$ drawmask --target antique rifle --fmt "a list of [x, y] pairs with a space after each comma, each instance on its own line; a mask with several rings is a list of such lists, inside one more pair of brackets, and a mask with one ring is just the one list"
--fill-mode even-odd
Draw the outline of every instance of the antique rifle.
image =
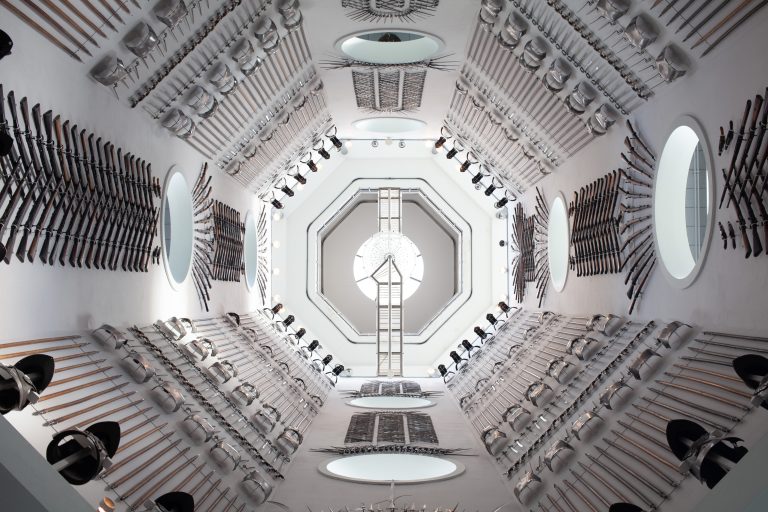
[[[757, 95], [753, 104], [752, 114], [750, 126], [746, 138], [746, 143], [741, 154], [740, 160], [736, 168], [735, 177], [735, 181], [737, 181], [741, 178], [742, 170], [746, 167], [749, 154], [752, 143], [755, 137], [758, 118], [764, 100], [762, 96]], [[741, 194], [735, 192], [735, 197], [740, 198]], [[726, 205], [726, 206], [730, 206], [730, 199]]]
[[[63, 190], [63, 197], [66, 201], [59, 224], [55, 231], [53, 242], [50, 252], [46, 257], [50, 265], [54, 265], [58, 244], [65, 230], [66, 222], [70, 214], [77, 215], [76, 207], [76, 200], [73, 180], [66, 165], [61, 138], [61, 128], [59, 115], [52, 121], [52, 115], [49, 110], [43, 117], [43, 123], [45, 130], [49, 162], [55, 174], [62, 178], [61, 186]], [[54, 124], [56, 128], [56, 135], [58, 144], [56, 147], [53, 139], [54, 133]], [[52, 229], [56, 216], [53, 216], [48, 229]], [[45, 251], [47, 238], [42, 247]], [[46, 261], [41, 254], [41, 260]]]
[[[738, 224], [742, 237], [742, 241], [746, 250], [745, 258], [749, 258], [752, 254], [752, 248], [747, 233], [747, 225], [741, 210], [739, 203], [734, 196], [732, 188], [728, 181], [724, 168], [722, 171], [725, 181], [724, 186], [725, 187], [724, 192], [727, 192], [731, 197], [738, 220]], [[757, 233], [756, 226], [753, 226], [755, 235]]]
[[735, 169], [736, 163], [744, 137], [747, 121], [749, 117], [749, 113], [752, 107], [752, 101], [748, 99], [746, 105], [737, 138], [728, 172], [725, 181], [726, 189], [725, 187], [721, 196], [718, 208], [721, 208], [732, 176]]

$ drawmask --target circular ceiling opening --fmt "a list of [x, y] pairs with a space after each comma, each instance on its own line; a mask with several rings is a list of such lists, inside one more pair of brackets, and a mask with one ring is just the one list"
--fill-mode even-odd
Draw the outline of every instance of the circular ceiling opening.
[[248, 211], [245, 220], [244, 253], [244, 261], [246, 284], [249, 290], [255, 286], [256, 282], [258, 262], [258, 250], [257, 229], [255, 220], [252, 211]]
[[436, 404], [430, 400], [416, 397], [400, 396], [370, 396], [352, 399], [348, 404], [355, 407], [375, 409], [415, 409], [429, 407]]
[[435, 54], [442, 46], [442, 42], [435, 37], [424, 33], [410, 30], [392, 30], [388, 31], [374, 30], [354, 34], [341, 39], [336, 46], [348, 57], [358, 61], [375, 64], [404, 64], [424, 61]]
[[363, 119], [353, 122], [353, 126], [359, 131], [392, 134], [416, 131], [426, 127], [426, 123], [420, 120], [407, 118], [376, 117], [372, 118]]
[[703, 261], [713, 210], [710, 206], [712, 201], [710, 153], [701, 129], [696, 121], [686, 116], [671, 133], [665, 145], [659, 162], [654, 191], [654, 224], [657, 243], [664, 269], [671, 281], [684, 287], [693, 282]]
[[407, 299], [417, 290], [423, 280], [424, 270], [424, 263], [420, 252], [416, 245], [406, 236], [398, 232], [377, 232], [362, 244], [354, 258], [353, 269], [355, 281], [362, 292], [372, 300], [377, 300], [377, 282], [374, 276], [385, 263], [388, 257], [393, 257], [395, 265], [402, 279], [402, 300]]
[[569, 248], [568, 215], [564, 201], [561, 196], [557, 196], [554, 200], [550, 209], [547, 230], [547, 243], [548, 261], [551, 281], [555, 290], [560, 293], [564, 288], [568, 272]]
[[164, 250], [164, 258], [166, 273], [170, 282], [174, 286], [179, 285], [184, 282], [191, 268], [193, 245], [193, 211], [192, 198], [186, 180], [181, 173], [172, 170], [166, 184], [163, 206], [162, 238]]
[[409, 483], [419, 483], [446, 479], [455, 477], [464, 472], [464, 466], [446, 459], [435, 457], [410, 454], [365, 454], [334, 459], [329, 462], [321, 464], [319, 470], [324, 474], [331, 477], [351, 481], [374, 484]]

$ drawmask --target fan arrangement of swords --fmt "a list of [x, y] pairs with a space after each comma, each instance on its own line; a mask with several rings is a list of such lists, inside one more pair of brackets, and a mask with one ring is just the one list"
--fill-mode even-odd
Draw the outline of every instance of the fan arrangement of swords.
[[[623, 242], [620, 249], [620, 255], [626, 254], [618, 271], [626, 271], [624, 283], [627, 287], [627, 297], [630, 301], [629, 314], [633, 311], [654, 269], [657, 259], [651, 232], [652, 224], [651, 203], [647, 202], [652, 196], [651, 192], [655, 169], [656, 157], [635, 129], [630, 120], [626, 120], [631, 137], [625, 137], [624, 144], [628, 153], [621, 153], [621, 158], [627, 165], [627, 169], [619, 169], [619, 174], [625, 181], [627, 188], [620, 188], [621, 196], [619, 223], [619, 232]], [[629, 204], [624, 203], [625, 198]]]
[[243, 268], [243, 246], [245, 226], [241, 219], [240, 213], [233, 208], [219, 201], [214, 201], [212, 207], [214, 238], [213, 269], [212, 275], [213, 279], [224, 281], [239, 281]]
[[[13, 124], [12, 130], [5, 113], [6, 98], [0, 85], [0, 209], [0, 233], [8, 232], [7, 238], [0, 242], [0, 257], [9, 264], [15, 255], [19, 261], [33, 262], [38, 255], [44, 264], [92, 268], [115, 271], [147, 272], [159, 213], [154, 200], [160, 196], [160, 181], [152, 176], [151, 164], [67, 120], [63, 120], [50, 110], [42, 112], [39, 103], [30, 108], [26, 97], [20, 100], [18, 109], [13, 91], [8, 93], [7, 104]], [[23, 128], [19, 119], [20, 109]]]
[[348, 9], [347, 16], [354, 21], [371, 22], [414, 22], [422, 18], [433, 15], [439, 5], [439, 0], [411, 0], [407, 2], [400, 0], [341, 0], [342, 7]]
[[549, 266], [548, 243], [548, 234], [549, 208], [541, 190], [537, 186], [536, 191], [536, 204], [535, 208], [536, 214], [534, 217], [534, 251], [535, 279], [537, 290], [538, 307], [541, 307], [548, 287], [550, 274]]
[[[764, 144], [768, 119], [768, 87], [764, 96], [757, 95], [754, 100], [747, 101], [739, 129], [732, 147], [732, 153], [728, 169], [722, 169], [724, 188], [719, 200], [719, 208], [732, 207], [737, 217], [737, 224], [746, 258], [760, 256], [768, 242], [768, 214], [764, 197], [768, 187], [768, 178], [764, 173], [763, 169], [768, 158], [768, 141]], [[734, 137], [733, 122], [730, 121], [727, 134], [721, 126], [718, 148], [718, 155], [729, 152]], [[737, 237], [732, 223], [728, 221], [728, 233], [724, 230], [723, 223], [719, 223], [720, 235], [723, 241], [723, 248], [728, 249], [728, 238], [734, 251], [737, 247]], [[758, 227], [762, 225], [762, 241]]]
[[265, 206], [259, 213], [259, 219], [257, 223], [257, 279], [258, 287], [262, 303], [266, 303], [268, 285], [269, 267], [269, 249], [268, 216], [268, 210]]
[[205, 163], [193, 187], [192, 195], [193, 199], [195, 241], [193, 252], [193, 262], [192, 275], [195, 289], [202, 306], [207, 312], [210, 299], [209, 291], [212, 287], [211, 281], [214, 277], [214, 254], [216, 246], [216, 232], [213, 219], [213, 200], [209, 198], [212, 190], [211, 181], [211, 176], [207, 176], [208, 164]]

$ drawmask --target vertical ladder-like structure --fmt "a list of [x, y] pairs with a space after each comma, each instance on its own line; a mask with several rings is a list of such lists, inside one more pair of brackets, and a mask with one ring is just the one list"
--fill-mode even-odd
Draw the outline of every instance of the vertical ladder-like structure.
[[[390, 254], [378, 269], [374, 272], [373, 277], [377, 284], [377, 375], [391, 377], [402, 376], [402, 327], [403, 323], [402, 306], [402, 291], [403, 279], [395, 263], [394, 255]], [[380, 189], [378, 200], [378, 224], [380, 232], [400, 232], [402, 225], [402, 202], [400, 189]]]

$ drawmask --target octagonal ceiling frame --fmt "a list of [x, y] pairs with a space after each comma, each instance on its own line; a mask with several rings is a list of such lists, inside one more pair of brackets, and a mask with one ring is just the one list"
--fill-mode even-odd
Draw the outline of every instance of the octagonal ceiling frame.
[[[314, 254], [315, 258], [307, 258], [307, 268], [306, 293], [308, 298], [318, 309], [342, 334], [352, 344], [376, 344], [375, 333], [369, 334], [359, 333], [344, 316], [320, 291], [320, 268], [322, 264], [322, 256], [321, 231], [333, 222], [338, 213], [347, 210], [356, 195], [361, 191], [369, 191], [384, 187], [397, 186], [403, 190], [417, 190], [435, 211], [443, 215], [446, 222], [457, 230], [459, 237], [457, 260], [457, 291], [433, 318], [416, 334], [404, 335], [403, 343], [407, 345], [424, 344], [439, 330], [446, 321], [468, 301], [472, 294], [471, 286], [467, 287], [463, 283], [472, 283], [472, 226], [423, 178], [412, 178], [367, 177], [355, 179], [331, 202], [318, 215], [307, 228], [307, 255]], [[367, 185], [370, 181], [376, 185]], [[362, 181], [368, 186], [361, 186]]]

